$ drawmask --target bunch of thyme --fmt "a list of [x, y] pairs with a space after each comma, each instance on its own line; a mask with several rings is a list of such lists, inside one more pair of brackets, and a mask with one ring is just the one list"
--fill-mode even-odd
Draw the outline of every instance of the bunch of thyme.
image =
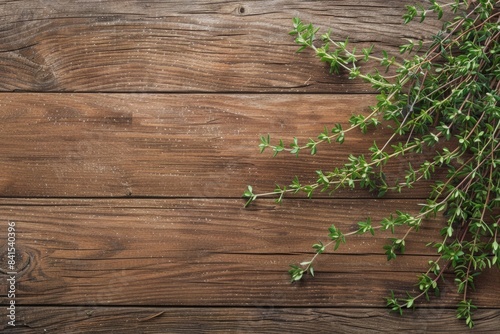
[[[462, 296], [457, 308], [457, 317], [463, 319], [469, 327], [473, 326], [472, 314], [475, 307], [468, 293], [474, 286], [474, 280], [484, 269], [493, 267], [500, 268], [499, 226], [500, 222], [500, 149], [500, 43], [500, 14], [496, 0], [458, 0], [445, 4], [431, 0], [429, 7], [407, 6], [403, 19], [405, 24], [417, 19], [422, 22], [432, 14], [435, 19], [443, 20], [442, 29], [428, 41], [411, 41], [399, 47], [404, 61], [399, 61], [385, 51], [377, 52], [373, 46], [359, 50], [350, 47], [349, 41], [338, 42], [331, 38], [331, 32], [324, 33], [318, 38], [319, 29], [295, 17], [291, 33], [300, 50], [312, 49], [322, 62], [328, 63], [332, 73], [348, 73], [350, 79], [361, 79], [369, 83], [378, 92], [376, 105], [372, 107], [369, 115], [355, 115], [350, 118], [348, 128], [336, 123], [330, 130], [326, 128], [315, 138], [301, 145], [295, 137], [288, 148], [281, 139], [273, 145], [269, 135], [260, 137], [260, 152], [271, 149], [274, 156], [284, 151], [297, 155], [304, 150], [316, 155], [318, 144], [335, 142], [342, 144], [346, 135], [358, 128], [363, 134], [382, 123], [392, 125], [393, 133], [382, 145], [375, 143], [369, 148], [370, 156], [350, 155], [344, 165], [329, 171], [317, 170], [317, 182], [303, 185], [297, 177], [287, 186], [277, 185], [273, 192], [256, 194], [250, 185], [243, 193], [247, 206], [261, 196], [275, 195], [279, 204], [286, 194], [303, 192], [310, 198], [316, 190], [332, 192], [342, 188], [364, 188], [381, 196], [390, 191], [400, 192], [404, 188], [412, 188], [418, 182], [436, 177], [435, 172], [438, 168], [447, 169], [446, 178], [435, 181], [426, 201], [417, 216], [397, 210], [376, 224], [369, 218], [359, 223], [356, 231], [344, 233], [333, 225], [328, 230], [329, 241], [313, 244], [315, 253], [310, 260], [290, 267], [291, 282], [301, 280], [306, 273], [314, 276], [314, 260], [329, 248], [336, 250], [350, 235], [369, 233], [374, 235], [377, 230], [407, 229], [402, 238], [391, 238], [384, 248], [388, 261], [405, 252], [405, 241], [411, 232], [417, 232], [428, 217], [443, 213], [446, 221], [440, 232], [440, 242], [427, 244], [436, 248], [436, 258], [428, 261], [428, 270], [418, 277], [419, 294], [395, 297], [393, 291], [387, 299], [388, 308], [401, 314], [403, 309], [415, 307], [415, 301], [424, 298], [429, 299], [429, 293], [439, 294], [439, 281], [446, 270], [453, 270], [458, 293]], [[435, 151], [434, 157], [418, 165], [410, 164], [402, 179], [391, 184], [386, 179], [384, 168], [388, 161], [397, 159], [404, 155], [421, 154], [424, 149]], [[375, 70], [365, 71], [362, 65], [370, 62], [378, 64]]]

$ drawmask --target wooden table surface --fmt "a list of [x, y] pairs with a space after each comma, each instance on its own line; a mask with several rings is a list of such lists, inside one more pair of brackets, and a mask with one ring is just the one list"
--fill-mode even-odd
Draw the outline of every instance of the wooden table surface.
[[[345, 231], [355, 229], [356, 222], [370, 215], [376, 221], [399, 207], [416, 213], [428, 190], [429, 182], [411, 191], [378, 199], [361, 190], [339, 192], [333, 199], [319, 194], [312, 200], [296, 197], [276, 206], [272, 199], [260, 200], [246, 209], [241, 194], [249, 183], [258, 192], [273, 191], [275, 183], [288, 184], [295, 175], [312, 182], [316, 170], [340, 166], [350, 153], [364, 154], [374, 140], [383, 140], [389, 130], [381, 128], [367, 135], [350, 134], [344, 145], [321, 146], [317, 156], [272, 156], [258, 153], [259, 136], [266, 134], [289, 141], [295, 135], [303, 141], [355, 113], [366, 113], [375, 101], [375, 93], [366, 83], [339, 75], [332, 76], [310, 51], [298, 54], [289, 32], [293, 16], [333, 30], [332, 37], [344, 40], [347, 36], [358, 48], [375, 43], [394, 53], [405, 38], [418, 39], [430, 36], [440, 25], [402, 25], [405, 1], [393, 0], [343, 1], [260, 1], [0, 0], [0, 167], [1, 329], [3, 333], [191, 333], [214, 332], [234, 333], [369, 332], [465, 332], [465, 324], [455, 319], [455, 306], [459, 300], [454, 283], [442, 283], [442, 295], [401, 317], [387, 312], [384, 299], [392, 288], [397, 294], [413, 289], [417, 276], [435, 256], [424, 243], [438, 239], [442, 219], [428, 220], [421, 231], [407, 239], [407, 255], [388, 263], [382, 249], [388, 235], [356, 236], [336, 252], [323, 255], [316, 266], [316, 278], [290, 285], [287, 265], [311, 258], [311, 244], [324, 239], [332, 222]], [[500, 275], [493, 270], [480, 276], [473, 297], [477, 305], [475, 333], [496, 332], [500, 327]], [[16, 222], [15, 299], [8, 298], [7, 231], [9, 222]], [[406, 163], [388, 165], [386, 174], [396, 177], [406, 170]], [[15, 300], [15, 327], [8, 326], [10, 300]]]

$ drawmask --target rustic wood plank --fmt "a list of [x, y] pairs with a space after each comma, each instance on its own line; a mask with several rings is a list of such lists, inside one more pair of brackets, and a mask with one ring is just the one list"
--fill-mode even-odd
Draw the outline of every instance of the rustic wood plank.
[[[404, 332], [463, 331], [464, 324], [456, 320], [453, 308], [458, 300], [453, 283], [442, 285], [442, 297], [403, 318], [387, 315], [383, 299], [391, 288], [398, 294], [413, 288], [415, 277], [434, 256], [424, 243], [439, 238], [440, 219], [428, 221], [420, 233], [409, 236], [406, 256], [387, 263], [381, 247], [389, 235], [357, 236], [334, 254], [325, 254], [317, 263], [317, 278], [290, 285], [286, 272], [288, 264], [310, 259], [312, 243], [327, 236], [326, 228], [333, 222], [344, 231], [356, 230], [356, 222], [371, 215], [376, 221], [397, 208], [416, 212], [429, 183], [412, 190], [412, 198], [376, 200], [364, 191], [341, 191], [337, 199], [290, 200], [281, 207], [266, 199], [244, 210], [240, 195], [247, 183], [267, 192], [275, 182], [288, 183], [295, 175], [312, 182], [315, 170], [340, 165], [348, 154], [365, 153], [373, 140], [386, 138], [388, 131], [384, 127], [365, 137], [354, 133], [344, 146], [327, 147], [314, 157], [271, 157], [257, 153], [258, 136], [266, 133], [287, 139], [296, 135], [303, 141], [355, 113], [365, 113], [374, 100], [370, 86], [342, 75], [332, 77], [311, 53], [296, 55], [292, 37], [287, 35], [294, 15], [333, 29], [335, 38], [349, 37], [357, 47], [378, 43], [395, 53], [403, 38], [418, 39], [431, 34], [439, 25], [401, 26], [404, 3], [396, 0], [344, 1], [169, 1], [25, 0], [0, 2], [0, 201], [0, 236], [4, 241], [7, 221], [16, 221], [18, 275], [16, 283], [17, 326], [14, 330], [1, 321], [1, 332], [155, 333], [160, 332], [306, 332], [310, 330], [352, 332], [400, 331]], [[469, 294], [482, 309], [476, 311], [477, 332], [494, 332], [500, 326], [498, 271], [489, 271], [478, 277], [478, 292]], [[387, 166], [386, 172], [393, 180], [405, 170], [408, 161]], [[7, 319], [5, 285], [0, 285], [0, 318]], [[97, 92], [164, 92], [177, 94], [91, 94]], [[6, 268], [6, 243], [0, 242], [0, 267]], [[4, 93], [11, 91], [38, 91], [44, 94]], [[316, 93], [357, 93], [353, 95], [325, 95]], [[103, 197], [136, 197], [127, 199], [108, 199]]]
[[0, 74], [0, 91], [117, 91], [124, 92], [149, 91], [160, 92], [199, 91], [222, 92], [369, 92], [372, 88], [360, 81], [351, 81], [344, 75], [332, 79], [311, 53], [300, 56], [295, 55], [296, 47], [288, 33], [291, 28], [291, 19], [296, 16], [334, 31], [333, 37], [342, 40], [347, 37], [359, 47], [376, 43], [397, 55], [397, 47], [407, 38], [417, 39], [427, 37], [439, 29], [440, 23], [403, 26], [401, 17], [404, 12], [404, 3], [398, 0], [344, 1], [206, 1], [134, 1], [130, 0], [110, 1], [25, 1], [0, 1]]
[[[419, 309], [407, 312], [404, 317], [392, 314], [388, 314], [387, 310], [368, 308], [348, 308], [344, 309], [328, 308], [174, 308], [165, 307], [147, 308], [94, 307], [90, 306], [74, 307], [31, 307], [19, 306], [18, 311], [16, 328], [8, 327], [3, 323], [0, 327], [4, 333], [62, 332], [67, 333], [245, 333], [306, 333], [310, 332], [367, 333], [393, 332], [420, 333], [464, 332], [466, 326], [456, 318], [455, 311], [447, 308]], [[500, 323], [500, 309], [479, 309], [473, 314], [477, 324], [469, 333], [497, 333]], [[3, 318], [6, 311], [3, 307], [0, 312]]]
[[[425, 270], [427, 261], [436, 257], [424, 244], [439, 237], [440, 221], [429, 221], [419, 233], [410, 236], [407, 243], [407, 254], [396, 261], [387, 262], [382, 250], [387, 234], [354, 237], [335, 254], [325, 254], [317, 264], [317, 278], [297, 284], [290, 284], [286, 271], [289, 264], [310, 259], [311, 244], [326, 237], [326, 228], [333, 222], [345, 232], [356, 229], [356, 222], [370, 215], [376, 222], [398, 207], [416, 210], [416, 200], [366, 200], [360, 213], [358, 200], [294, 200], [285, 207], [277, 206], [271, 201], [264, 201], [250, 209], [244, 209], [240, 200], [173, 199], [169, 200], [16, 200], [2, 199], [0, 207], [1, 234], [5, 235], [7, 221], [15, 221], [17, 230], [18, 274], [16, 299], [19, 304], [44, 305], [227, 306], [287, 306], [382, 307], [390, 288], [399, 294], [413, 287], [417, 274]], [[477, 278], [478, 291], [470, 295], [480, 307], [497, 307], [500, 285], [498, 271], [492, 271]], [[458, 301], [453, 282], [442, 285], [442, 298], [433, 302], [440, 306], [454, 306]], [[0, 301], [5, 305], [6, 297], [2, 293]], [[2, 249], [3, 263], [7, 252]]]
[[[391, 130], [382, 127], [364, 136], [358, 131], [350, 131], [344, 145], [319, 146], [317, 155], [312, 157], [306, 151], [298, 158], [287, 153], [273, 159], [271, 152], [259, 153], [259, 136], [270, 134], [276, 145], [280, 137], [289, 143], [295, 135], [304, 145], [308, 138], [317, 136], [325, 126], [332, 128], [337, 121], [347, 126], [347, 120], [354, 114], [367, 114], [375, 99], [370, 95], [342, 95], [252, 94], [248, 95], [214, 94], [175, 95], [127, 94], [3, 94], [0, 100], [0, 195], [28, 197], [48, 196], [59, 197], [157, 196], [184, 197], [239, 197], [249, 183], [259, 192], [273, 191], [275, 183], [288, 184], [298, 175], [303, 183], [316, 181], [316, 169], [328, 170], [346, 163], [349, 154], [370, 154], [368, 147], [376, 140], [383, 144]], [[383, 167], [389, 181], [403, 178], [410, 160], [402, 160]], [[411, 196], [415, 198], [425, 198], [430, 184], [425, 182], [412, 189]], [[337, 197], [371, 197], [365, 190], [340, 192]]]

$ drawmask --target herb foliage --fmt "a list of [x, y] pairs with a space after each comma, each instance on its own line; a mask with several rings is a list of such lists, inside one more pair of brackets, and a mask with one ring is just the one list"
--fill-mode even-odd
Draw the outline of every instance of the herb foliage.
[[[358, 222], [358, 230], [343, 234], [334, 224], [328, 228], [328, 242], [319, 242], [312, 246], [315, 252], [310, 260], [290, 267], [291, 282], [300, 280], [307, 274], [314, 276], [314, 259], [329, 249], [335, 250], [355, 234], [375, 233], [386, 230], [394, 234], [395, 230], [406, 229], [402, 238], [390, 238], [384, 248], [388, 261], [405, 252], [406, 240], [410, 232], [417, 232], [429, 217], [444, 214], [445, 222], [440, 232], [440, 242], [429, 243], [436, 251], [436, 257], [428, 261], [428, 270], [418, 277], [419, 293], [396, 297], [392, 291], [386, 299], [388, 308], [401, 314], [406, 309], [415, 307], [415, 302], [424, 298], [428, 300], [431, 293], [439, 295], [439, 281], [444, 278], [445, 271], [452, 271], [461, 300], [457, 306], [457, 317], [464, 320], [469, 327], [473, 326], [473, 312], [477, 307], [472, 303], [469, 292], [474, 289], [475, 278], [486, 268], [500, 268], [500, 215], [499, 211], [500, 203], [500, 63], [500, 14], [497, 1], [487, 0], [457, 0], [443, 5], [431, 0], [429, 6], [407, 6], [403, 19], [405, 24], [415, 20], [422, 22], [432, 15], [435, 19], [444, 20], [441, 30], [434, 35], [430, 41], [412, 41], [400, 46], [403, 62], [385, 51], [376, 51], [374, 45], [357, 51], [347, 40], [339, 42], [332, 39], [330, 31], [318, 36], [320, 29], [297, 18], [293, 19], [293, 29], [290, 33], [300, 47], [298, 52], [311, 48], [322, 62], [328, 63], [332, 73], [348, 73], [349, 78], [365, 80], [378, 92], [376, 105], [372, 107], [369, 115], [354, 115], [349, 120], [349, 128], [336, 123], [331, 129], [326, 128], [314, 139], [302, 145], [296, 137], [287, 147], [281, 139], [274, 145], [269, 135], [260, 137], [260, 151], [271, 150], [274, 156], [285, 151], [296, 155], [305, 150], [315, 155], [319, 145], [326, 143], [343, 143], [349, 132], [356, 130], [366, 133], [380, 124], [392, 124], [393, 133], [384, 144], [374, 143], [369, 149], [370, 155], [351, 155], [343, 166], [327, 171], [317, 170], [317, 182], [303, 185], [296, 176], [288, 186], [277, 185], [273, 192], [257, 194], [250, 185], [244, 192], [247, 206], [260, 197], [275, 195], [277, 203], [281, 203], [285, 195], [303, 192], [310, 198], [317, 190], [332, 193], [339, 189], [361, 187], [382, 196], [389, 192], [400, 192], [405, 188], [412, 188], [418, 181], [436, 179], [435, 171], [443, 168], [447, 171], [446, 178], [435, 181], [426, 201], [418, 214], [414, 215], [401, 211], [395, 211], [378, 223], [368, 219]], [[404, 155], [419, 154], [430, 149], [435, 152], [434, 157], [418, 165], [409, 164], [408, 169], [401, 180], [391, 184], [386, 179], [384, 168], [388, 161], [400, 158]], [[363, 65], [369, 62], [378, 64], [374, 70], [365, 71]]]

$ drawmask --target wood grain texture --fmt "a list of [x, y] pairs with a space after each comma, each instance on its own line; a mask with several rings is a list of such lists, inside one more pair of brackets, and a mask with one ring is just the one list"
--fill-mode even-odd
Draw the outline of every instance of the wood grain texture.
[[[425, 243], [439, 239], [442, 217], [427, 221], [419, 233], [408, 236], [406, 255], [387, 263], [382, 247], [390, 235], [354, 236], [335, 253], [322, 254], [316, 265], [316, 278], [290, 285], [287, 271], [289, 264], [311, 259], [313, 242], [327, 239], [327, 228], [333, 223], [344, 232], [355, 231], [357, 222], [371, 215], [375, 223], [398, 208], [416, 214], [430, 187], [426, 182], [409, 192], [378, 199], [362, 190], [341, 191], [332, 200], [321, 194], [313, 200], [289, 199], [281, 206], [266, 198], [245, 209], [240, 195], [248, 183], [258, 192], [272, 191], [275, 183], [288, 184], [296, 174], [304, 182], [313, 182], [316, 169], [328, 170], [344, 163], [349, 154], [365, 154], [374, 140], [382, 141], [391, 131], [383, 126], [365, 136], [351, 132], [344, 145], [322, 146], [313, 158], [305, 151], [300, 158], [258, 153], [259, 136], [268, 133], [287, 142], [296, 135], [302, 143], [338, 121], [344, 125], [352, 114], [366, 114], [376, 98], [369, 84], [348, 79], [345, 73], [331, 76], [310, 51], [295, 55], [296, 46], [288, 34], [293, 16], [333, 30], [333, 39], [349, 39], [358, 49], [376, 43], [394, 54], [404, 38], [423, 39], [440, 29], [439, 23], [401, 25], [405, 2], [397, 0], [343, 1], [259, 0], [251, 1], [43, 0], [0, 0], [0, 279], [7, 278], [7, 222], [16, 221], [16, 328], [7, 326], [7, 284], [0, 284], [0, 329], [1, 333], [305, 333], [309, 332], [374, 333], [382, 331], [412, 333], [464, 332], [466, 326], [455, 318], [456, 286], [449, 280], [441, 284], [442, 295], [402, 318], [388, 314], [384, 299], [391, 288], [399, 296], [415, 288], [416, 277], [436, 255]], [[474, 313], [477, 333], [495, 333], [500, 326], [500, 279], [498, 271], [489, 270], [476, 279], [477, 291], [468, 295], [481, 308]], [[406, 158], [385, 167], [388, 180], [400, 178], [411, 161]]]
[[[312, 157], [306, 149], [298, 158], [286, 152], [273, 159], [271, 151], [259, 154], [259, 136], [269, 134], [276, 145], [281, 137], [288, 145], [296, 135], [302, 144], [315, 137], [326, 127], [331, 129], [337, 121], [348, 127], [347, 121], [354, 113], [367, 115], [374, 98], [370, 95], [237, 94], [148, 95], [138, 94], [2, 94], [0, 101], [0, 191], [3, 196], [103, 197], [148, 196], [175, 197], [239, 197], [248, 184], [253, 185], [258, 193], [272, 191], [276, 182], [287, 186], [296, 175], [303, 183], [316, 181], [316, 170], [321, 169], [327, 171], [345, 164], [350, 154], [370, 154], [368, 149], [376, 139], [381, 147], [391, 131], [383, 126], [363, 136], [358, 130], [348, 133], [344, 145], [335, 144], [318, 146], [318, 154]], [[414, 158], [405, 157], [384, 167], [388, 180], [393, 182], [403, 178], [409, 162], [417, 163], [429, 155]], [[424, 199], [429, 189], [429, 182], [422, 182], [413, 189], [410, 196]], [[341, 191], [335, 197], [373, 197], [367, 191]], [[318, 192], [317, 196], [327, 196]]]
[[[429, 221], [419, 233], [411, 235], [407, 241], [407, 254], [396, 261], [387, 262], [381, 249], [390, 233], [354, 237], [335, 254], [325, 254], [318, 263], [316, 278], [297, 284], [290, 284], [287, 269], [289, 264], [308, 260], [312, 255], [310, 245], [319, 239], [326, 240], [327, 227], [333, 222], [344, 232], [356, 230], [356, 222], [371, 214], [374, 221], [380, 220], [397, 207], [407, 207], [410, 212], [417, 208], [417, 201], [375, 200], [363, 202], [364, 210], [359, 212], [357, 200], [315, 201], [295, 200], [285, 207], [276, 206], [272, 201], [264, 201], [250, 209], [244, 209], [240, 200], [25, 200], [6, 200], [1, 200], [0, 215], [2, 231], [6, 231], [7, 221], [16, 221], [18, 259], [17, 298], [18, 304], [41, 305], [220, 306], [290, 306], [383, 307], [390, 288], [399, 294], [413, 288], [417, 274], [426, 270], [427, 261], [437, 257], [424, 243], [439, 237], [440, 221]], [[478, 278], [478, 292], [471, 295], [481, 307], [498, 307], [499, 274], [493, 271]], [[436, 300], [439, 306], [454, 306], [458, 301], [453, 283], [443, 283], [441, 299]], [[5, 294], [1, 294], [2, 305], [6, 302]]]
[[346, 1], [216, 1], [139, 1], [125, 0], [105, 1], [25, 0], [25, 1], [0, 1], [0, 74], [0, 91], [33, 91], [184, 92], [369, 92], [372, 88], [360, 81], [353, 81], [342, 75], [333, 80], [310, 52], [303, 55], [295, 55], [296, 45], [288, 34], [293, 16], [300, 16], [303, 20], [334, 31], [333, 38], [344, 40], [348, 36], [357, 47], [378, 43], [381, 47], [397, 53], [396, 47], [404, 42], [404, 38], [418, 39], [430, 36], [441, 25], [429, 23], [424, 26], [403, 26], [401, 17], [404, 12], [404, 3], [398, 0]]
[[[94, 307], [90, 306], [72, 307], [21, 307], [17, 310], [20, 318], [17, 328], [0, 327], [4, 333], [36, 333], [40, 332], [77, 333], [239, 333], [307, 333], [311, 332], [328, 333], [332, 332], [339, 333], [433, 333], [464, 332], [463, 324], [456, 318], [454, 310], [443, 308], [422, 309], [408, 312], [402, 317], [389, 313], [385, 310], [370, 308], [347, 308], [343, 309], [329, 308], [178, 308], [163, 307], [147, 308]], [[500, 322], [500, 309], [480, 309], [474, 313], [477, 320], [477, 326], [467, 333], [497, 333]], [[0, 315], [6, 312], [2, 308]]]

